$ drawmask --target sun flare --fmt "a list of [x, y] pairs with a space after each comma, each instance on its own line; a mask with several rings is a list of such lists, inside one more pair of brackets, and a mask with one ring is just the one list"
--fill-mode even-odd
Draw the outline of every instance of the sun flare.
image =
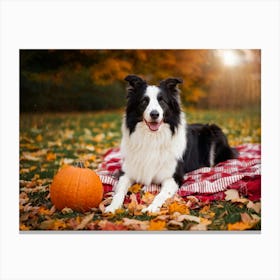
[[236, 51], [232, 50], [223, 50], [221, 53], [224, 65], [229, 66], [235, 66], [239, 64], [240, 62], [240, 58], [238, 54], [237, 55]]

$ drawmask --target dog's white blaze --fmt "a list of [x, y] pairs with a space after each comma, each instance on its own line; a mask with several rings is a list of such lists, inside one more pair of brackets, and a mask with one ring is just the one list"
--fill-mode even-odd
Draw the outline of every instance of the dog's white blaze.
[[215, 149], [216, 145], [214, 141], [213, 143], [212, 141], [209, 154], [209, 162], [211, 167], [213, 167], [215, 164]]
[[157, 86], [148, 86], [146, 90], [145, 95], [149, 97], [149, 103], [144, 112], [144, 117], [146, 121], [151, 122], [152, 120], [150, 115], [151, 111], [155, 110], [158, 111], [159, 115], [159, 117], [157, 120], [159, 123], [163, 118], [163, 110], [160, 105], [157, 99], [157, 96], [160, 90]]

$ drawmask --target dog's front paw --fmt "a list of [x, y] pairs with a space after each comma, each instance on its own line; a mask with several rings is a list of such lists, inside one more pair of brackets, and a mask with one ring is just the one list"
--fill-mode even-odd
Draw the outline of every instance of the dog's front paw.
[[115, 213], [116, 210], [122, 207], [120, 206], [122, 205], [118, 205], [114, 203], [111, 203], [110, 205], [106, 207], [104, 212], [107, 213]]
[[160, 207], [158, 205], [152, 204], [147, 207], [142, 209], [142, 213], [150, 212], [151, 213], [155, 213], [160, 211]]

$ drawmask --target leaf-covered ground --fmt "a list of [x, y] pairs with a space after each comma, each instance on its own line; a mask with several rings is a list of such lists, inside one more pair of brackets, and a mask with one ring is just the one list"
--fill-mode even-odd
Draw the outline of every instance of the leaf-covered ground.
[[[141, 213], [141, 209], [153, 200], [153, 195], [142, 191], [139, 185], [132, 186], [129, 191], [124, 208], [119, 210], [113, 215], [104, 213], [104, 209], [111, 199], [110, 194], [106, 196], [97, 209], [97, 208], [85, 213], [78, 212], [66, 207], [60, 211], [55, 209], [50, 200], [49, 188], [54, 176], [60, 167], [65, 164], [71, 164], [75, 161], [83, 161], [88, 168], [96, 170], [102, 159], [103, 154], [110, 148], [119, 146], [121, 136], [120, 129], [122, 112], [97, 112], [93, 113], [73, 113], [21, 114], [20, 119], [20, 185], [19, 192], [20, 230], [244, 230], [248, 229], [261, 230], [261, 202], [253, 202], [239, 196], [234, 190], [228, 192], [225, 201], [218, 201], [207, 204], [200, 202], [194, 197], [182, 198], [177, 195], [167, 201], [161, 209], [160, 213], [150, 215]], [[261, 143], [260, 113], [254, 110], [246, 111], [197, 111], [189, 110], [187, 117], [189, 122], [218, 123], [228, 136], [230, 144], [234, 146], [245, 143]], [[141, 197], [142, 203], [138, 203], [137, 197]]]

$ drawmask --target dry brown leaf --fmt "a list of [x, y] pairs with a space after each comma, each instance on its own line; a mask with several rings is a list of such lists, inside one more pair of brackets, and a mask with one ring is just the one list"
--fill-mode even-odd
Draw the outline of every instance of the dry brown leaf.
[[169, 226], [173, 228], [173, 227], [176, 228], [183, 228], [183, 226], [184, 226], [182, 222], [179, 222], [174, 220], [170, 220], [167, 224]]
[[127, 205], [127, 209], [130, 210], [128, 211], [134, 213], [137, 208], [138, 204], [136, 196], [133, 192], [130, 196], [131, 202]]
[[235, 200], [240, 199], [238, 191], [234, 189], [230, 189], [230, 190], [225, 191], [226, 196], [225, 199], [227, 201], [237, 201]]
[[180, 222], [184, 220], [193, 221], [199, 223], [200, 223], [200, 217], [195, 216], [191, 215], [177, 215], [179, 216], [175, 219]]
[[251, 201], [249, 201], [247, 205], [248, 210], [249, 209], [252, 209], [257, 213], [259, 214], [261, 210], [261, 203], [259, 202], [254, 203]]
[[71, 208], [65, 207], [60, 211], [64, 214], [74, 213], [73, 212], [73, 210]]
[[106, 206], [108, 206], [111, 202], [113, 198], [111, 197], [109, 197], [104, 200], [99, 204], [99, 208], [102, 213], [106, 212], [105, 211]]
[[47, 220], [42, 222], [39, 227], [40, 229], [45, 230], [53, 229], [55, 221], [56, 220], [51, 219], [53, 220]]
[[90, 214], [84, 217], [79, 225], [75, 228], [73, 229], [78, 230], [84, 229], [89, 222], [92, 221], [93, 217], [94, 217], [94, 213]]
[[124, 218], [123, 219], [123, 225], [128, 227], [129, 229], [140, 230], [147, 230], [149, 226], [149, 221], [142, 221], [134, 219]]
[[241, 218], [241, 221], [244, 223], [248, 223], [248, 224], [252, 222], [252, 219], [248, 213], [245, 212], [240, 214]]
[[207, 225], [205, 224], [195, 224], [197, 225], [192, 225], [190, 228], [191, 231], [206, 231], [207, 229]]

